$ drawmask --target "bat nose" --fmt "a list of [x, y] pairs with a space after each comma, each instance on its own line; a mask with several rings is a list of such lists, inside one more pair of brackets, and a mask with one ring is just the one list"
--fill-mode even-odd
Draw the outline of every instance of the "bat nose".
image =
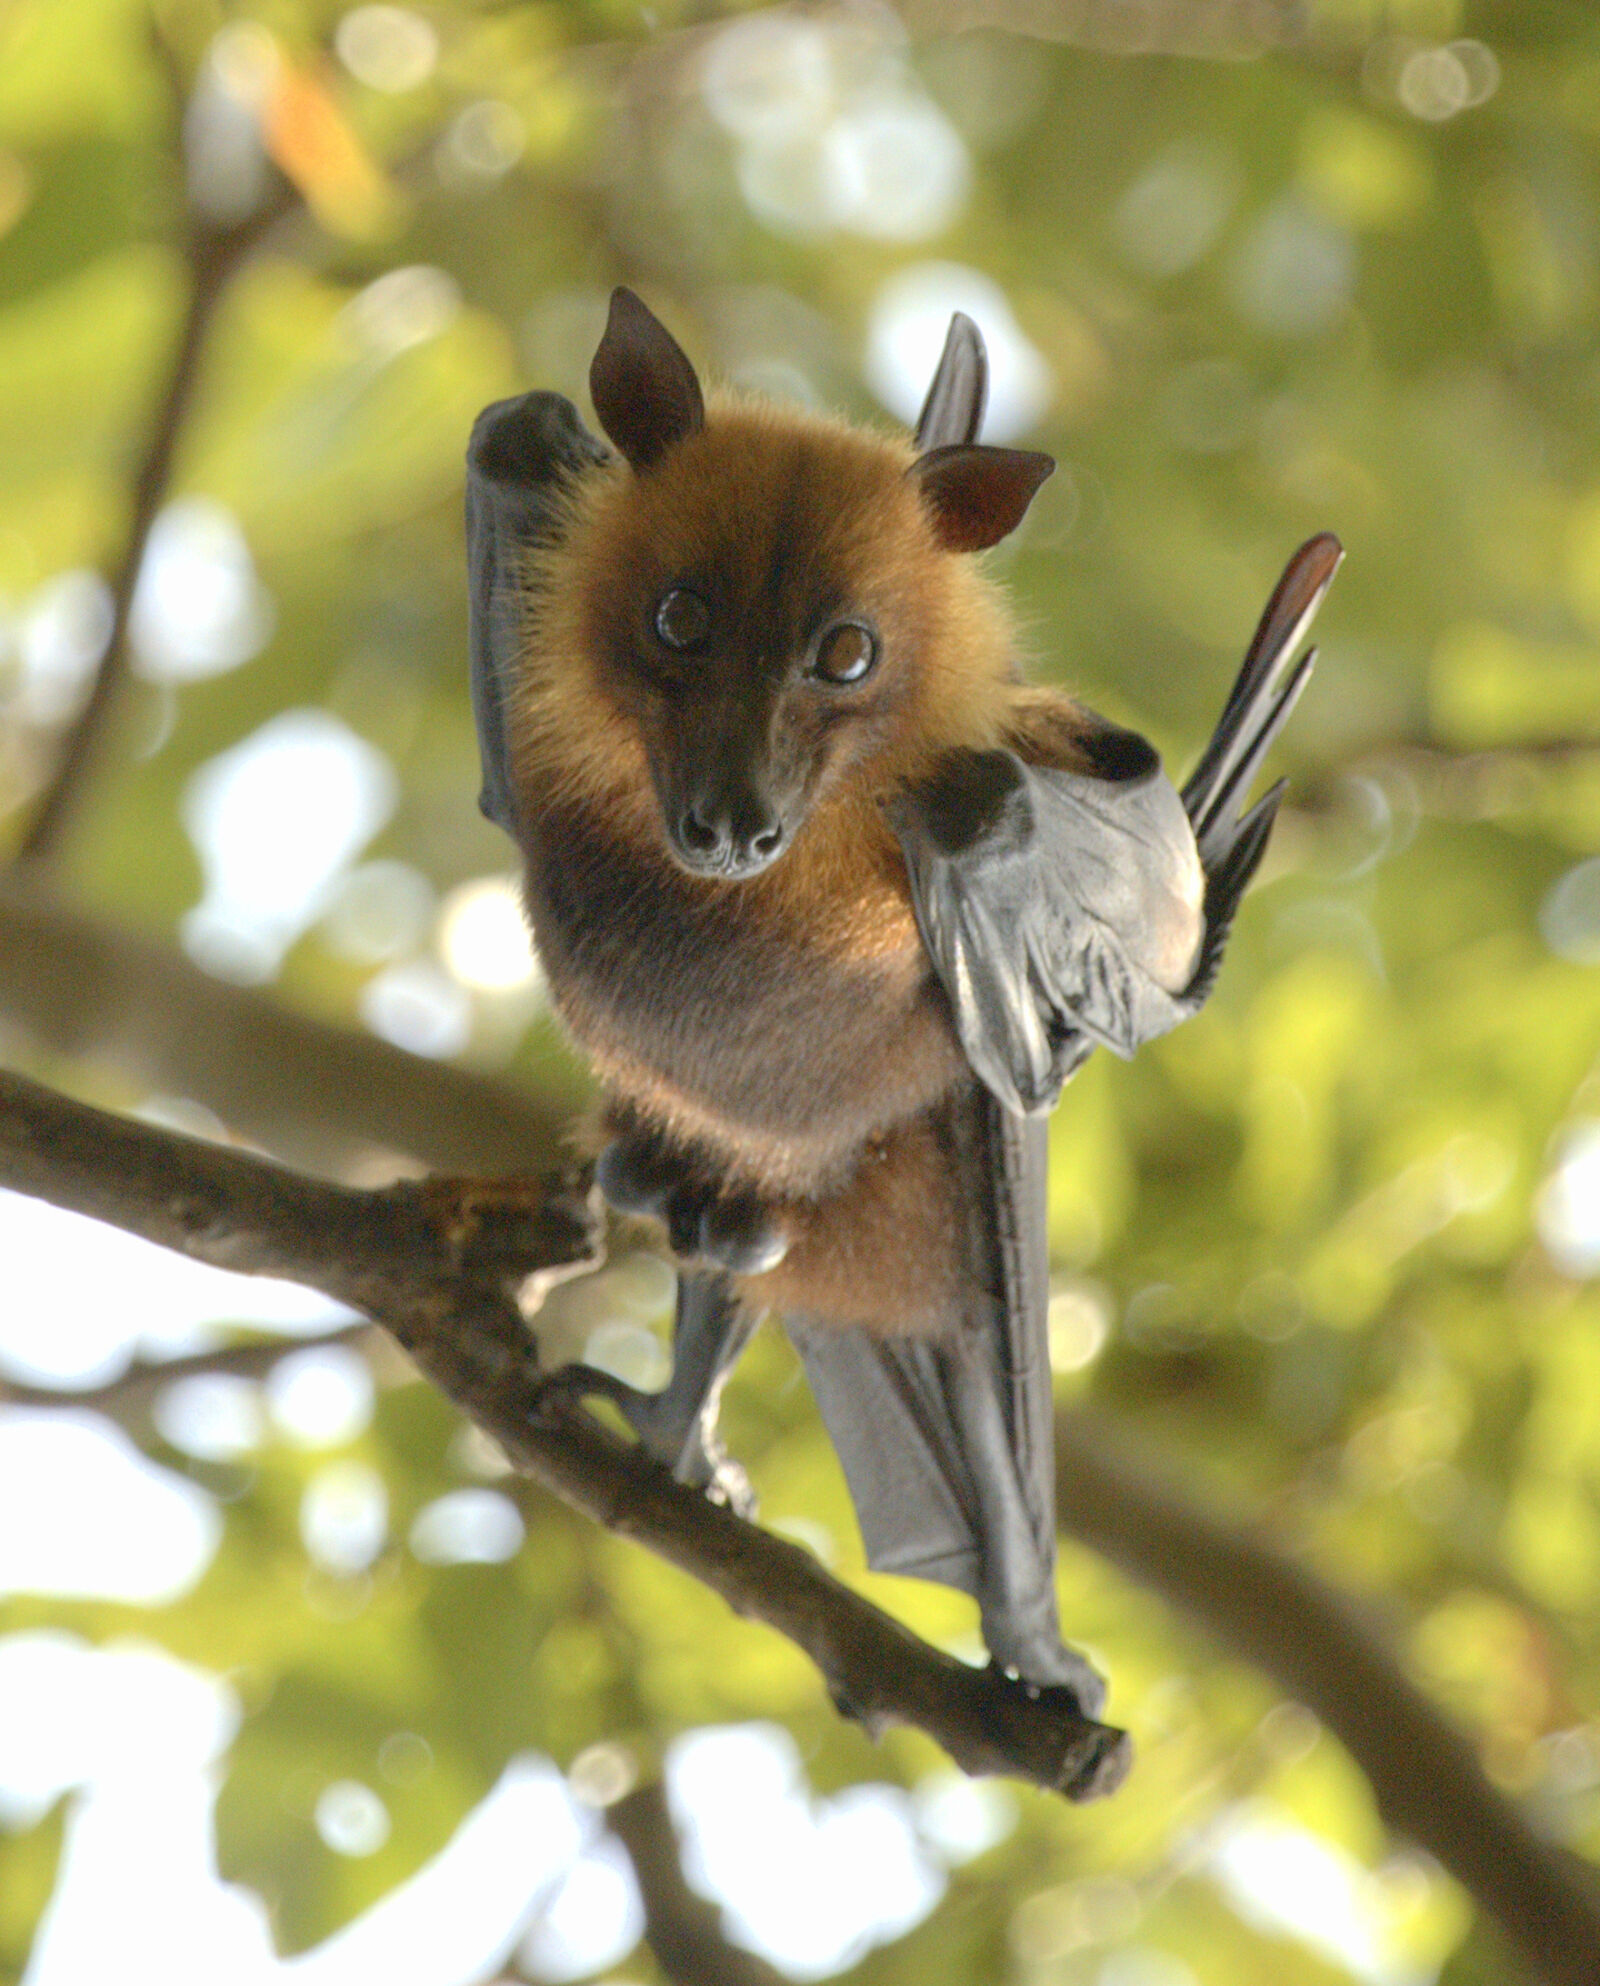
[[680, 858], [696, 872], [739, 878], [753, 875], [770, 864], [782, 851], [787, 839], [786, 823], [766, 796], [750, 793], [734, 796], [725, 794], [696, 796], [684, 806], [677, 821], [675, 839]]

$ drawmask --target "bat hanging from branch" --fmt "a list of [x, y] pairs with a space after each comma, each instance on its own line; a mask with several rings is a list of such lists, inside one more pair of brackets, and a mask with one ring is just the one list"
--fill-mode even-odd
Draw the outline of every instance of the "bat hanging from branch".
[[719, 1388], [763, 1311], [782, 1312], [844, 1467], [873, 1566], [947, 1582], [976, 1596], [992, 1657], [1031, 1685], [1065, 1687], [1095, 1716], [1105, 1685], [1058, 1632], [1047, 1305], [1045, 1113], [1096, 1042], [1125, 1056], [1196, 1011], [1210, 992], [1232, 916], [1269, 837], [1282, 785], [1246, 810], [1248, 788], [1305, 683], [1313, 657], [1292, 658], [1342, 556], [1327, 534], [1297, 552], [1267, 608], [1211, 743], [1180, 793], [1147, 743], [1056, 692], [1021, 682], [1011, 621], [974, 557], [1015, 529], [1054, 463], [1044, 454], [979, 445], [987, 366], [977, 328], [957, 315], [911, 443], [752, 399], [704, 395], [685, 353], [636, 296], [619, 288], [590, 375], [605, 446], [561, 396], [535, 392], [488, 407], [471, 437], [467, 499], [473, 699], [484, 761], [483, 810], [515, 838], [525, 862], [527, 907], [555, 1004], [602, 1080], [607, 1138], [597, 1177], [615, 1207], [660, 1218], [681, 1261], [673, 1379], [653, 1396], [581, 1367], [568, 1383], [614, 1397], [648, 1449], [687, 1480], [738, 1488], [714, 1435]]

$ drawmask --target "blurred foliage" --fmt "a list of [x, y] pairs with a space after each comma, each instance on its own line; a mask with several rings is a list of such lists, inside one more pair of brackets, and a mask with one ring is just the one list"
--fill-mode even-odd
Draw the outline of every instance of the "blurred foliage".
[[[751, 136], [806, 80], [794, 47], [734, 115], [705, 80], [725, 35], [718, 8], [418, 0], [433, 52], [412, 81], [352, 58], [332, 0], [11, 0], [0, 20], [0, 587], [14, 614], [0, 650], [0, 806], [20, 827], [67, 717], [28, 675], [27, 618], [61, 573], [113, 564], [137, 453], [183, 305], [185, 174], [172, 86], [187, 100], [190, 178], [208, 155], [195, 104], [232, 111], [303, 197], [222, 303], [175, 485], [228, 507], [273, 607], [272, 637], [248, 664], [192, 683], [136, 679], [65, 863], [75, 900], [169, 936], [201, 892], [181, 800], [195, 770], [287, 708], [322, 705], [388, 756], [401, 799], [368, 854], [418, 871], [438, 893], [511, 864], [475, 807], [477, 756], [465, 690], [459, 457], [477, 408], [532, 383], [578, 397], [610, 285], [640, 286], [706, 370], [882, 418], [861, 366], [882, 285], [915, 262], [957, 262], [998, 283], [1054, 387], [1030, 434], [1062, 467], [1001, 567], [1025, 614], [1038, 665], [1184, 762], [1202, 739], [1268, 587], [1295, 542], [1331, 527], [1348, 547], [1313, 688], [1278, 752], [1291, 798], [1211, 1007], [1132, 1066], [1091, 1063], [1054, 1120], [1053, 1222], [1064, 1303], [1092, 1326], [1061, 1386], [1130, 1420], [1201, 1489], [1228, 1493], [1342, 1588], [1377, 1602], [1424, 1686], [1479, 1735], [1490, 1772], [1576, 1851], [1600, 1855], [1600, 1298], [1600, 1207], [1567, 1142], [1600, 1113], [1600, 887], [1578, 865], [1600, 845], [1599, 30], [1583, 9], [1428, 0], [1310, 0], [1278, 49], [1122, 53], [1115, 5], [1060, 7], [1058, 40], [988, 29], [901, 37], [890, 13], [807, 16], [840, 81], [878, 74], [952, 133], [970, 180], [930, 233], [804, 208], [806, 111], [775, 166]], [[571, 1759], [610, 1738], [653, 1767], [673, 1735], [700, 1724], [770, 1717], [794, 1732], [818, 1790], [934, 1771], [930, 1749], [901, 1735], [876, 1750], [836, 1717], [799, 1657], [657, 1563], [528, 1495], [529, 1544], [509, 1564], [425, 1566], [403, 1544], [414, 1512], [471, 1477], [447, 1409], [398, 1387], [351, 1452], [382, 1473], [393, 1542], [358, 1576], [309, 1573], [297, 1511], [319, 1456], [269, 1441], [230, 1492], [224, 1544], [198, 1590], [163, 1610], [11, 1600], [0, 1628], [56, 1622], [97, 1641], [132, 1631], [236, 1680], [247, 1711], [220, 1796], [222, 1865], [267, 1897], [286, 1948], [315, 1942], [420, 1865], [523, 1746]], [[1220, 1817], [1259, 1801], [1366, 1866], [1408, 1977], [1495, 1977], [1493, 1950], [1442, 1876], [1385, 1839], [1362, 1781], [1326, 1737], [1100, 1565], [1067, 1551], [1063, 1617], [1106, 1668], [1141, 1763], [1124, 1793], [1084, 1813], [1021, 1795], [1015, 1831], [964, 1869], [927, 1923], [860, 1963], [861, 1981], [1208, 1986], [1347, 1978], [1347, 1966], [1243, 1907], [1207, 1864]], [[762, 1342], [729, 1392], [725, 1424], [764, 1505], [862, 1579], [852, 1518], [792, 1358]], [[393, 1832], [366, 1860], [332, 1853], [310, 1819], [318, 1787], [373, 1778], [394, 1732], [423, 1734], [433, 1770], [384, 1789]], [[354, 1027], [374, 968], [313, 923], [284, 959], [277, 994]], [[476, 995], [468, 1060], [540, 1085], [564, 1052], [546, 1018]], [[59, 1839], [59, 1815], [6, 1844], [0, 1970], [21, 1965]], [[619, 1306], [650, 1320], [650, 1278], [560, 1292], [550, 1322], [573, 1345]], [[922, 1585], [866, 1580], [923, 1633], [969, 1645], [964, 1604]], [[157, 1459], [214, 1487], [205, 1467], [165, 1447]]]

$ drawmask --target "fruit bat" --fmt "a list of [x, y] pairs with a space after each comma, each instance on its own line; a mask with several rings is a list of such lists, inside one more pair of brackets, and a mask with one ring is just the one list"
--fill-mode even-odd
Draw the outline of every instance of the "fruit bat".
[[685, 353], [636, 296], [618, 289], [590, 374], [604, 444], [559, 395], [534, 392], [486, 408], [470, 439], [467, 492], [472, 697], [483, 758], [482, 808], [521, 849], [527, 911], [556, 1008], [600, 1076], [606, 1133], [596, 1177], [614, 1207], [659, 1218], [681, 1263], [672, 1381], [648, 1395], [585, 1368], [567, 1368], [572, 1386], [614, 1397], [648, 1449], [686, 1480], [738, 1490], [714, 1431], [719, 1389], [760, 1313], [781, 1312], [841, 1459], [873, 1566], [950, 1583], [976, 1597], [992, 1658], [1031, 1685], [1067, 1687], [1093, 1716], [1105, 1688], [1058, 1631], [1047, 1297], [1045, 1114], [1096, 1043], [1124, 1056], [1196, 1011], [1210, 992], [1231, 918], [1268, 840], [1282, 784], [1245, 809], [1256, 770], [1303, 688], [1313, 655], [1290, 661], [1341, 557], [1329, 535], [1303, 546], [1272, 597], [1211, 743], [1180, 793], [1144, 739], [1021, 677], [1013, 622], [975, 556], [1015, 529], [1054, 463], [1044, 454], [979, 445], [987, 366], [977, 328], [957, 315], [912, 440], [888, 438], [825, 416], [703, 389]]

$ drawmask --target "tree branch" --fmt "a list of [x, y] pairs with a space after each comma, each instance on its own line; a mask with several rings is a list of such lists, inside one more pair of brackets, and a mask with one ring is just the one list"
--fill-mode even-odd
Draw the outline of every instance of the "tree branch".
[[[1062, 1528], [1195, 1617], [1319, 1714], [1369, 1775], [1387, 1819], [1437, 1856], [1532, 1955], [1547, 1978], [1569, 1986], [1575, 1974], [1542, 1963], [1537, 1949], [1566, 1942], [1600, 1978], [1600, 1922], [1585, 1884], [1486, 1782], [1469, 1748], [1417, 1692], [1340, 1599], [1275, 1553], [1159, 1488], [1149, 1468], [1109, 1450], [1102, 1428], [1074, 1417], [1061, 1423]], [[286, 1013], [259, 995], [210, 981], [175, 954], [39, 904], [13, 882], [0, 880], [0, 1013], [27, 1020], [58, 1053], [95, 1052], [210, 1103], [253, 1135], [293, 1144], [332, 1098], [352, 1135], [442, 1162], [501, 1162], [518, 1150], [546, 1166], [559, 1145], [555, 1116], [464, 1073]], [[0, 1181], [22, 1185], [6, 1158], [0, 1128]], [[148, 1376], [151, 1386], [178, 1375], [168, 1366]]]
[[402, 1153], [441, 1170], [539, 1172], [559, 1168], [567, 1151], [568, 1114], [463, 1069], [407, 1053], [380, 1040], [296, 1014], [259, 991], [214, 980], [172, 948], [64, 908], [24, 875], [0, 873], [0, 1016], [55, 1055], [112, 1067], [125, 1079], [180, 1094], [210, 1107], [240, 1134], [319, 1171], [338, 1172], [375, 1152]]
[[606, 1821], [623, 1842], [633, 1865], [645, 1914], [645, 1938], [670, 1986], [786, 1986], [785, 1976], [756, 1955], [732, 1943], [725, 1934], [717, 1906], [691, 1889], [683, 1873], [680, 1842], [662, 1783], [655, 1781], [640, 1785], [606, 1810]]
[[[264, 1161], [92, 1111], [16, 1077], [0, 1075], [0, 1182], [225, 1266], [307, 1281], [387, 1324], [426, 1374], [492, 1436], [520, 1469], [579, 1509], [701, 1579], [739, 1612], [778, 1628], [817, 1663], [837, 1701], [874, 1733], [897, 1721], [926, 1729], [970, 1772], [1004, 1772], [1083, 1797], [1110, 1790], [1128, 1762], [1124, 1739], [934, 1651], [829, 1578], [798, 1548], [759, 1532], [681, 1487], [581, 1411], [545, 1395], [531, 1338], [505, 1291], [505, 1278], [570, 1261], [589, 1245], [581, 1209], [559, 1194], [532, 1202], [522, 1241], [487, 1253], [473, 1241], [473, 1197], [434, 1185], [360, 1194], [306, 1180]], [[1484, 1777], [1468, 1744], [1414, 1688], [1351, 1606], [1300, 1567], [1165, 1489], [1149, 1466], [1108, 1445], [1100, 1422], [1069, 1414], [1058, 1423], [1061, 1506], [1064, 1529], [1187, 1612], [1319, 1715], [1369, 1777], [1386, 1820], [1440, 1859], [1498, 1922], [1551, 1986], [1586, 1986], [1600, 1974], [1600, 1909], [1578, 1866], [1544, 1841]]]
[[1083, 1718], [1067, 1690], [1032, 1691], [991, 1669], [973, 1669], [929, 1646], [835, 1581], [801, 1548], [758, 1530], [687, 1488], [550, 1386], [508, 1282], [593, 1258], [593, 1219], [571, 1192], [526, 1190], [520, 1231], [502, 1219], [508, 1195], [503, 1183], [485, 1189], [490, 1218], [482, 1220], [474, 1191], [437, 1183], [361, 1192], [324, 1184], [257, 1158], [96, 1111], [15, 1075], [0, 1074], [0, 1183], [229, 1269], [287, 1277], [320, 1289], [387, 1326], [429, 1379], [498, 1442], [514, 1465], [582, 1512], [702, 1581], [736, 1612], [779, 1630], [816, 1663], [837, 1705], [875, 1736], [896, 1723], [923, 1729], [968, 1773], [1010, 1775], [1081, 1800], [1114, 1790], [1131, 1759], [1127, 1735]]
[[240, 221], [220, 226], [191, 214], [184, 248], [188, 289], [183, 314], [132, 480], [127, 527], [111, 578], [112, 622], [106, 650], [86, 699], [62, 741], [54, 774], [21, 835], [14, 859], [23, 865], [41, 866], [56, 853], [103, 749], [106, 731], [128, 674], [128, 627], [134, 595], [150, 531], [170, 486], [175, 453], [191, 407], [209, 331], [234, 274], [264, 235], [298, 204], [298, 195], [286, 181], [278, 180], [259, 210]]
[[1537, 1835], [1525, 1816], [1491, 1787], [1469, 1744], [1411, 1682], [1354, 1605], [1268, 1543], [1197, 1508], [1162, 1482], [1159, 1469], [1106, 1440], [1103, 1419], [1072, 1413], [1057, 1417], [1059, 1515], [1064, 1530], [1184, 1611], [1308, 1708], [1336, 1735], [1368, 1778], [1386, 1823], [1434, 1855], [1481, 1904], [1549, 1986], [1592, 1986], [1600, 1977], [1600, 1897], [1592, 1872]]

